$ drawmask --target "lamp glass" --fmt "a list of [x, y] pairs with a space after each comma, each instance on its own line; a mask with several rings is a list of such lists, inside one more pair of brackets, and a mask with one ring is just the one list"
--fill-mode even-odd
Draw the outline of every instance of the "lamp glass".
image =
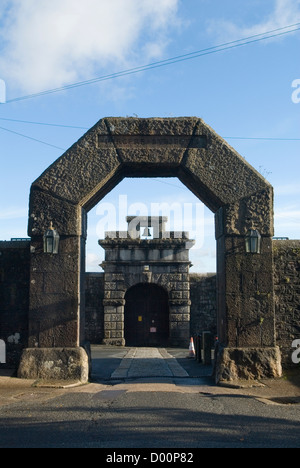
[[246, 253], [259, 254], [261, 253], [261, 236], [258, 230], [252, 229], [250, 230], [249, 230], [246, 236], [245, 242], [246, 248]]
[[60, 237], [57, 231], [53, 229], [49, 229], [44, 235], [44, 253], [51, 254], [58, 254], [59, 244]]

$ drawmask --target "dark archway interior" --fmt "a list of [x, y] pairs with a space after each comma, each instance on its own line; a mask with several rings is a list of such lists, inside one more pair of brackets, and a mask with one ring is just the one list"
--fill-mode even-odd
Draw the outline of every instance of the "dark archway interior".
[[161, 287], [154, 284], [138, 284], [127, 291], [125, 298], [125, 338], [127, 346], [139, 346], [143, 347], [154, 346], [167, 346], [169, 338], [169, 316], [168, 293]]

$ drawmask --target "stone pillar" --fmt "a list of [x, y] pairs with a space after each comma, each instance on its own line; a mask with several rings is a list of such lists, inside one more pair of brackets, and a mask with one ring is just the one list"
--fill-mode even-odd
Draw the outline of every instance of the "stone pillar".
[[190, 334], [190, 301], [177, 299], [169, 299], [170, 313], [170, 346], [187, 347], [189, 342]]
[[[77, 380], [79, 375], [81, 381], [86, 382], [89, 374], [89, 360], [85, 350], [84, 333], [84, 290], [83, 285], [84, 273], [84, 254], [86, 234], [85, 212], [81, 209], [80, 223], [74, 226], [59, 217], [55, 217], [55, 213], [59, 212], [56, 200], [51, 206], [51, 200], [49, 196], [45, 211], [49, 217], [46, 221], [39, 215], [41, 208], [34, 210], [29, 228], [29, 233], [32, 237], [30, 259], [29, 331], [28, 344], [28, 349], [24, 350], [20, 365], [18, 374], [20, 378], [39, 378], [48, 379]], [[57, 220], [54, 225], [60, 235], [59, 254], [45, 254], [43, 250], [43, 235], [50, 223], [49, 219]], [[33, 191], [30, 202], [34, 205], [35, 195]], [[35, 227], [35, 219], [39, 220], [39, 228]], [[43, 195], [39, 194], [39, 203]], [[63, 212], [67, 212], [66, 206]]]
[[[190, 298], [189, 263], [185, 265], [177, 265], [177, 273], [173, 273], [169, 275], [166, 275], [168, 279], [168, 285], [170, 290], [170, 297], [169, 301], [170, 311], [170, 346], [188, 347], [190, 336], [190, 309], [191, 303]], [[188, 249], [186, 252], [188, 256]]]
[[[125, 296], [126, 288], [124, 282], [124, 275], [120, 273], [107, 272], [105, 273], [104, 290], [104, 337], [103, 344], [119, 346], [125, 346], [124, 331], [124, 316]], [[111, 270], [108, 266], [107, 270]]]
[[125, 346], [124, 331], [124, 310], [125, 302], [124, 298], [119, 300], [104, 300], [104, 337], [103, 344], [108, 345], [121, 346]]
[[81, 240], [76, 237], [60, 238], [59, 255], [43, 254], [43, 239], [33, 239], [31, 243], [30, 286], [29, 325], [29, 348], [76, 347], [80, 345], [79, 340], [79, 284], [80, 274], [78, 270], [79, 260], [78, 254], [79, 250], [78, 245]]
[[[241, 203], [221, 208], [217, 215], [216, 230], [217, 234], [218, 282], [218, 334], [220, 342], [220, 350], [217, 360], [217, 380], [252, 379], [267, 377], [278, 377], [281, 373], [280, 353], [276, 347], [275, 330], [275, 318], [273, 272], [272, 237], [273, 233], [271, 211], [260, 212], [258, 203], [254, 204], [252, 200], [246, 199]], [[262, 236], [261, 254], [247, 254], [245, 247], [245, 235], [252, 225], [259, 230]]]

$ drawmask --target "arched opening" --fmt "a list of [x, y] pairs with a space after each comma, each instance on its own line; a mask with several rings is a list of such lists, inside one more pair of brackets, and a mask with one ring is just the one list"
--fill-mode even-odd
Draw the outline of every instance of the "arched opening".
[[[217, 365], [218, 371], [218, 380], [244, 375], [248, 349], [256, 350], [255, 372], [251, 361], [251, 371], [255, 377], [265, 363], [280, 362], [276, 346], [272, 238], [274, 234], [273, 215], [273, 187], [203, 121], [197, 118], [154, 119], [122, 118], [107, 118], [101, 120], [33, 183], [30, 198], [28, 233], [31, 237], [29, 331], [27, 357], [48, 360], [47, 349], [59, 356], [58, 362], [65, 362], [61, 355], [66, 349], [70, 353], [76, 352], [79, 358], [79, 370], [86, 373], [87, 357], [83, 358], [85, 309], [84, 293], [85, 263], [85, 246], [87, 231], [87, 213], [126, 177], [177, 177], [188, 188], [215, 214], [217, 249], [217, 317], [220, 346]], [[44, 254], [43, 249], [43, 237], [52, 222], [60, 236], [59, 255]], [[262, 240], [260, 255], [246, 253], [245, 238], [248, 230], [258, 230]], [[119, 292], [107, 298], [111, 304], [123, 307], [124, 296]]]
[[177, 178], [148, 178], [142, 177], [132, 178], [126, 177], [103, 198], [88, 214], [88, 225], [86, 251], [86, 272], [94, 273], [103, 271], [101, 265], [105, 257], [105, 252], [98, 244], [99, 239], [104, 239], [106, 231], [126, 231], [128, 227], [126, 217], [131, 215], [142, 216], [168, 216], [167, 231], [184, 231], [189, 233], [189, 238], [195, 240], [195, 245], [190, 251], [190, 259], [192, 263], [190, 273], [197, 274], [216, 273], [216, 247], [214, 213], [204, 204]]
[[[197, 197], [176, 178], [134, 178], [125, 178], [122, 182], [103, 198], [99, 204], [88, 213], [88, 224], [86, 254], [85, 323], [85, 337], [92, 344], [102, 344], [110, 334], [120, 336], [121, 329], [119, 324], [115, 330], [106, 327], [104, 317], [108, 298], [115, 297], [118, 290], [125, 291], [134, 285], [143, 282], [139, 275], [143, 269], [143, 253], [153, 274], [153, 260], [156, 264], [156, 270], [151, 282], [164, 287], [168, 291], [172, 309], [176, 308], [174, 299], [186, 299], [186, 304], [190, 309], [183, 312], [190, 315], [190, 328], [180, 342], [175, 337], [175, 324], [169, 325], [172, 330], [168, 346], [177, 346], [188, 347], [189, 338], [209, 329], [215, 335], [217, 326], [216, 311], [216, 243], [214, 233], [214, 217], [210, 210], [203, 205]], [[118, 261], [113, 268], [111, 261], [123, 258], [124, 252], [117, 256], [117, 251], [129, 241], [118, 240], [118, 236], [107, 251], [101, 244], [108, 232], [113, 236], [119, 231], [125, 232], [129, 229], [126, 220], [128, 215], [145, 216], [161, 216], [169, 218], [166, 224], [167, 237], [171, 238], [171, 231], [185, 232], [195, 245], [189, 250], [189, 260], [191, 264], [183, 273], [183, 265], [176, 262], [176, 257], [172, 261], [172, 269], [160, 261], [158, 246], [162, 254], [167, 242], [162, 243], [154, 241], [151, 248], [151, 238], [147, 248], [135, 245], [136, 254], [132, 257], [123, 279], [121, 274], [125, 268]], [[107, 321], [116, 318], [116, 314], [121, 314], [121, 308], [112, 312], [110, 306]], [[190, 290], [193, 300], [188, 304], [190, 296], [186, 284], [178, 284], [178, 279], [185, 283], [191, 281]], [[183, 335], [183, 323], [180, 323], [181, 330], [177, 332]], [[108, 305], [118, 308], [124, 304], [117, 305], [113, 303]], [[171, 310], [172, 318], [178, 311]], [[126, 278], [126, 284], [122, 284]], [[113, 288], [109, 294], [109, 288]], [[173, 243], [168, 241], [169, 246]], [[106, 255], [109, 267], [106, 262]]]
[[127, 346], [158, 347], [168, 345], [169, 337], [169, 316], [168, 293], [161, 287], [154, 284], [139, 284], [129, 289], [125, 296], [125, 341]]

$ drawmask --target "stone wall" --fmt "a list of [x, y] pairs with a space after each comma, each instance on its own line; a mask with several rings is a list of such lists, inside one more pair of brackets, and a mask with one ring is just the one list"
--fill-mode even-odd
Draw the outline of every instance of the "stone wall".
[[[0, 339], [4, 340], [7, 345], [7, 365], [17, 367], [22, 349], [27, 346], [28, 328], [30, 242], [0, 242]], [[300, 240], [295, 241], [274, 241], [274, 264], [275, 286], [276, 321], [277, 343], [281, 348], [284, 367], [292, 366], [291, 356], [293, 351], [291, 346], [293, 341], [300, 338]], [[191, 321], [191, 333], [195, 334], [203, 330], [209, 330], [216, 334], [216, 275], [190, 274]], [[103, 306], [104, 290], [104, 273], [86, 273], [86, 337], [90, 342], [101, 344], [104, 337], [104, 310]]]
[[[8, 367], [14, 367], [18, 365], [23, 348], [27, 346], [28, 332], [29, 285], [29, 280], [30, 242], [22, 241], [15, 241], [13, 242], [0, 242], [0, 337], [6, 344], [6, 362]], [[2, 364], [1, 367], [6, 366]]]
[[274, 241], [275, 290], [276, 325], [277, 339], [277, 343], [281, 350], [283, 363], [285, 367], [291, 367], [296, 365], [292, 363], [291, 355], [294, 349], [292, 349], [292, 342], [297, 339], [300, 339], [300, 239], [293, 241]]
[[[281, 348], [282, 356], [282, 360], [284, 367], [289, 367], [293, 366], [291, 359], [293, 350], [291, 346], [293, 341], [300, 338], [300, 240], [294, 241], [274, 241], [274, 265], [275, 287], [275, 301], [277, 344]], [[216, 314], [216, 274], [190, 274], [191, 323], [191, 334], [194, 335], [204, 330], [208, 330], [215, 334], [217, 321]], [[93, 307], [90, 306], [91, 302], [86, 302], [89, 309], [87, 317], [97, 317], [97, 314], [103, 314], [103, 307], [101, 301], [94, 299], [91, 293], [87, 290], [88, 301], [93, 301]], [[94, 330], [93, 326], [87, 326], [88, 333], [92, 342]], [[103, 335], [102, 328], [98, 334], [96, 342], [100, 343]], [[101, 284], [101, 273], [97, 280], [96, 276], [92, 287], [96, 290], [95, 286], [97, 281]], [[88, 280], [87, 287], [92, 284]], [[94, 323], [98, 326], [94, 318]]]
[[94, 344], [101, 344], [104, 338], [104, 307], [103, 303], [104, 295], [104, 273], [86, 273], [85, 282], [85, 326], [86, 340]]
[[194, 336], [205, 331], [210, 331], [213, 335], [217, 335], [217, 319], [216, 302], [217, 298], [216, 293], [216, 273], [210, 274], [191, 274], [190, 279], [191, 314], [191, 334]]
[[[196, 335], [204, 331], [210, 331], [214, 336], [217, 331], [216, 302], [216, 273], [210, 274], [190, 274], [190, 291], [191, 307], [190, 311], [191, 319], [191, 335]], [[104, 290], [104, 273], [86, 273], [86, 337], [89, 342], [96, 344], [101, 344], [104, 337], [104, 308], [103, 304]]]

